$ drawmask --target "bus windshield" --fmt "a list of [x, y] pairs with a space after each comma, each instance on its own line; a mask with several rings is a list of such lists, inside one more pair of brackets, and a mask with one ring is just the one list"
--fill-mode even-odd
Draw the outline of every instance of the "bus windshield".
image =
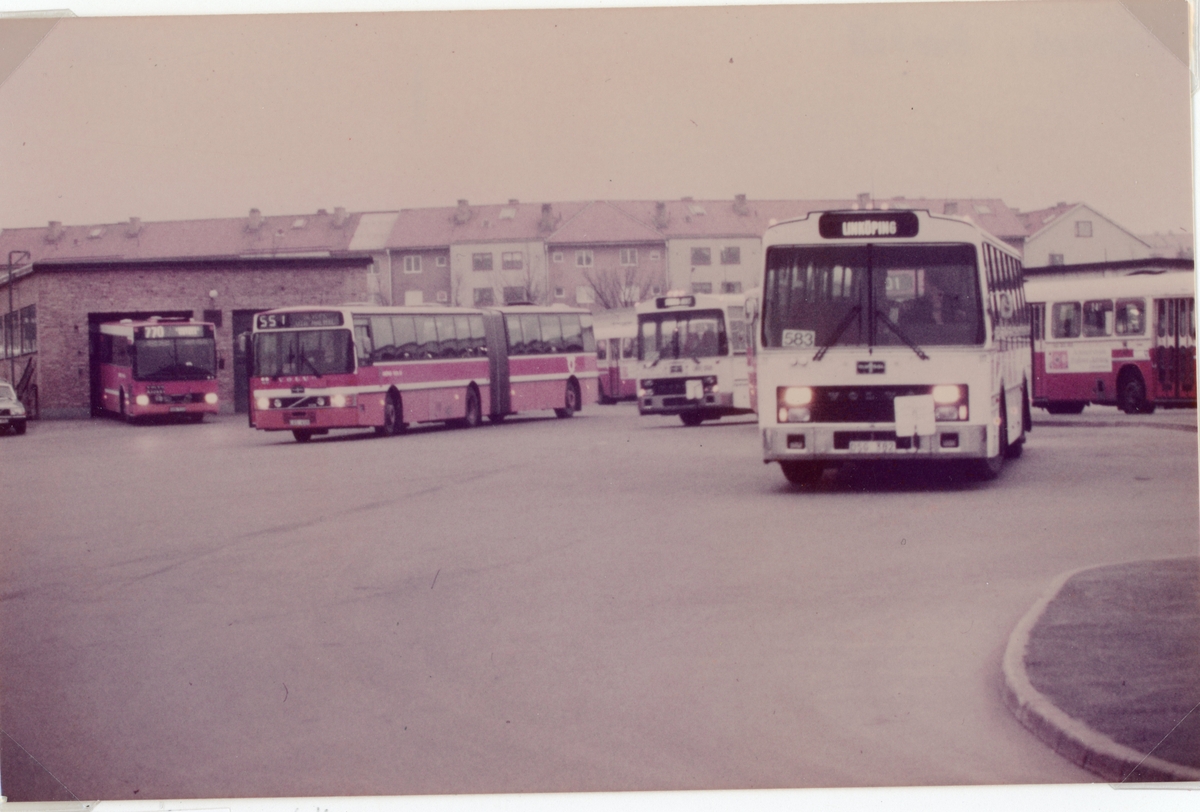
[[340, 329], [336, 330], [307, 330], [283, 332], [263, 332], [255, 335], [254, 352], [254, 374], [263, 377], [274, 377], [294, 375], [322, 375], [350, 373], [354, 371], [354, 352], [350, 330]]
[[768, 249], [763, 302], [763, 339], [766, 347], [827, 348], [832, 345], [863, 346], [942, 346], [983, 344], [984, 336], [975, 247], [970, 244], [871, 244], [826, 246], [781, 246]]
[[714, 357], [727, 355], [727, 344], [722, 310], [703, 310], [644, 314], [639, 316], [638, 360], [656, 361], [662, 358], [668, 359]]
[[135, 342], [134, 376], [136, 380], [147, 381], [186, 380], [204, 380], [213, 378], [216, 373], [215, 341], [211, 338], [167, 338], [163, 339], [140, 339]]

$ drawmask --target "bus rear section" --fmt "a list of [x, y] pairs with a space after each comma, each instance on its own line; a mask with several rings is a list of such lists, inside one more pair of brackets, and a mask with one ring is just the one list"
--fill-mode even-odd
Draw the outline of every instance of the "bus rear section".
[[636, 313], [630, 310], [600, 312], [594, 316], [594, 328], [598, 369], [598, 401], [605, 404], [635, 398], [637, 379], [637, 330]]
[[371, 428], [379, 435], [395, 435], [414, 423], [445, 422], [476, 426], [491, 395], [487, 343], [482, 312], [458, 309], [357, 306], [338, 308], [288, 308], [256, 314], [254, 325], [250, 423], [253, 427], [268, 431], [290, 431], [300, 443], [333, 430]]
[[751, 413], [746, 350], [745, 296], [740, 294], [668, 294], [640, 304], [636, 307], [638, 328], [637, 351], [637, 404], [641, 415], [677, 415], [685, 425], [692, 426], [724, 416]]
[[1028, 311], [1022, 295], [1022, 269], [1015, 253], [967, 222], [913, 211], [826, 212], [770, 227], [764, 239], [765, 268], [755, 350], [757, 399], [764, 462], [779, 462], [786, 477], [796, 484], [814, 483], [826, 468], [853, 462], [916, 461], [960, 462], [985, 478], [996, 476], [1005, 459], [1018, 455], [1030, 424], [1027, 405], [1029, 372]]
[[1026, 286], [1033, 313], [1033, 404], [1054, 414], [1078, 414], [1089, 404], [1115, 406], [1129, 414], [1151, 413], [1159, 406], [1196, 406], [1196, 375], [1194, 274], [1169, 271], [1162, 274], [1134, 274], [1118, 277], [1048, 277], [1027, 279]]
[[217, 414], [219, 410], [215, 326], [210, 323], [181, 319], [152, 319], [145, 320], [126, 320], [104, 323], [99, 326], [100, 340], [99, 371], [102, 409], [131, 422], [144, 418], [169, 418], [198, 422], [207, 414]]
[[559, 418], [571, 417], [585, 405], [597, 402], [599, 377], [593, 321], [590, 311], [557, 306], [509, 305], [484, 310], [485, 325], [493, 325], [489, 334], [493, 385], [489, 418], [498, 421], [513, 413], [552, 409]]

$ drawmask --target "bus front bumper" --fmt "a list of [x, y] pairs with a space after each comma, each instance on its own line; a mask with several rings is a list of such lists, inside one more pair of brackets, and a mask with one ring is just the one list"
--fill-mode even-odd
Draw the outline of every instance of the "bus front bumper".
[[979, 459], [987, 457], [987, 426], [939, 424], [934, 435], [914, 437], [896, 437], [894, 426], [865, 424], [815, 425], [763, 426], [762, 434], [764, 462], [788, 460], [805, 460], [833, 462], [860, 460], [890, 460], [919, 459], [926, 460]]
[[638, 398], [639, 413], [643, 415], [677, 415], [694, 411], [717, 412], [733, 412], [733, 393], [709, 392], [698, 398], [689, 398], [683, 395], [644, 395]]
[[268, 431], [291, 430], [308, 430], [319, 431], [337, 428], [353, 429], [371, 425], [360, 420], [360, 410], [357, 406], [295, 409], [279, 408], [265, 409], [255, 408], [253, 412], [253, 426], [258, 429]]

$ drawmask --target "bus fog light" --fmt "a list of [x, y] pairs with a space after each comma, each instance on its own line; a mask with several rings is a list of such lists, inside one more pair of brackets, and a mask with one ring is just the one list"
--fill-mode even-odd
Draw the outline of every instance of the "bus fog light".
[[778, 422], [783, 423], [811, 422], [812, 418], [810, 409], [803, 407], [791, 407], [791, 408], [784, 406], [779, 409]]
[[782, 404], [791, 407], [805, 406], [812, 402], [813, 398], [813, 391], [811, 387], [783, 387], [779, 393], [779, 399]]
[[218, 397], [217, 393], [210, 392], [205, 394], [204, 399], [204, 403], [211, 405], [216, 405], [218, 402]]
[[806, 440], [805, 435], [801, 434], [795, 435], [789, 434], [787, 437], [787, 446], [789, 449], [800, 450], [804, 450], [806, 447]]
[[960, 407], [955, 405], [940, 405], [935, 407], [934, 412], [935, 420], [944, 421], [954, 421], [959, 419]]
[[259, 397], [256, 401], [256, 405], [258, 409], [263, 410], [268, 410], [270, 407], [270, 400], [265, 397]]
[[957, 433], [953, 433], [951, 434], [942, 434], [940, 438], [940, 446], [943, 448], [958, 448], [959, 444], [959, 438]]
[[961, 386], [955, 385], [939, 385], [933, 387], [932, 394], [935, 404], [947, 405], [948, 404], [957, 404], [962, 398]]
[[968, 419], [968, 413], [969, 415], [968, 407], [965, 403], [959, 406], [959, 419], [964, 421]]
[[144, 394], [140, 394], [136, 396], [135, 401], [137, 405], [142, 406], [146, 406], [150, 404], [150, 399], [148, 395]]

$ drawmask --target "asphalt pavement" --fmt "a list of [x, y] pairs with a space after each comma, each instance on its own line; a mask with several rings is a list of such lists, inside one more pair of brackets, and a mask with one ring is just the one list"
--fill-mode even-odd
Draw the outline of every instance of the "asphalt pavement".
[[[1072, 571], [1060, 576], [1043, 599], [1035, 604], [1014, 630], [1004, 657], [1005, 701], [1020, 721], [1058, 754], [1110, 782], [1200, 781], [1200, 540], [1197, 556], [1118, 563]], [[1160, 410], [1157, 414], [1131, 417], [1111, 409], [1091, 407], [1081, 416], [1048, 416], [1036, 411], [1035, 425], [1070, 425], [1112, 428], [1135, 426], [1196, 433], [1195, 410]], [[1182, 442], [1195, 442], [1195, 436], [1185, 436]]]

